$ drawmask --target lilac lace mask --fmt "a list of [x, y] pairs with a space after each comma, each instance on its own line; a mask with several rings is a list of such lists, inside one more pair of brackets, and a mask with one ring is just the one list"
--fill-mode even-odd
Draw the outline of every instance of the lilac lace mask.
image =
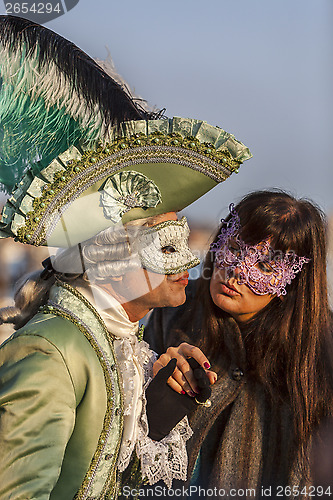
[[215, 264], [217, 268], [228, 269], [228, 276], [237, 268], [239, 271], [237, 278], [238, 285], [245, 284], [257, 295], [276, 294], [277, 296], [286, 295], [287, 292], [285, 288], [302, 268], [304, 263], [308, 263], [310, 259], [303, 257], [298, 257], [293, 251], [283, 252], [272, 248], [267, 240], [254, 245], [247, 244], [239, 237], [240, 225], [240, 220], [238, 215], [231, 204], [229, 208], [231, 215], [229, 222], [222, 219], [222, 227], [217, 242], [211, 245], [210, 250], [215, 253]]

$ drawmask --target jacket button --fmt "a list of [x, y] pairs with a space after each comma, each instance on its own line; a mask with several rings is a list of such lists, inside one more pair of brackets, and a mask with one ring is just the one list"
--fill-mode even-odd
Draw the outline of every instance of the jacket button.
[[240, 368], [236, 368], [232, 370], [232, 378], [236, 381], [240, 381], [244, 375], [244, 373]]
[[120, 415], [121, 411], [120, 408], [116, 408], [115, 410], [115, 414], [116, 416]]
[[106, 459], [104, 460], [111, 460], [113, 458], [113, 454], [106, 454], [104, 458]]

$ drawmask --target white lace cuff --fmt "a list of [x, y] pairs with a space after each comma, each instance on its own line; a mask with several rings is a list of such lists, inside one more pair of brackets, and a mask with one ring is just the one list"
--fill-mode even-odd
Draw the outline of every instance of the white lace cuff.
[[[185, 481], [187, 476], [187, 468], [188, 460], [186, 446], [186, 442], [193, 434], [188, 422], [187, 415], [160, 441], [154, 441], [146, 435], [141, 435], [141, 439], [136, 442], [136, 452], [141, 462], [141, 469], [142, 477], [147, 478], [151, 486], [162, 479], [169, 489], [171, 488], [173, 479], [177, 479]], [[142, 434], [147, 434], [141, 427]]]
[[153, 373], [153, 366], [159, 356], [154, 351], [150, 349], [148, 344], [144, 341], [141, 341], [139, 345], [140, 345], [141, 356], [143, 372], [145, 382], [144, 386], [147, 387], [154, 376]]

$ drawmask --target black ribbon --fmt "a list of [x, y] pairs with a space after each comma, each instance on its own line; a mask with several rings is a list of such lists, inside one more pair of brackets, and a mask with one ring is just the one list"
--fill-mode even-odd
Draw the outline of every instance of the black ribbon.
[[43, 270], [41, 273], [40, 278], [45, 281], [54, 276], [55, 271], [52, 265], [51, 258], [49, 257], [42, 262]]

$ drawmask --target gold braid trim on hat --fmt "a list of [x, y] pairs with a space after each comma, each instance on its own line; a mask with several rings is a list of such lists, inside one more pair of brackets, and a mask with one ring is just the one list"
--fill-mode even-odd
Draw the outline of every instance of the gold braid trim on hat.
[[157, 131], [149, 135], [141, 134], [136, 134], [128, 138], [121, 138], [115, 141], [112, 145], [100, 146], [94, 151], [85, 151], [80, 159], [69, 161], [65, 168], [54, 174], [53, 181], [43, 187], [42, 195], [33, 201], [33, 211], [26, 213], [25, 222], [17, 231], [17, 236], [20, 241], [38, 246], [43, 244], [61, 217], [63, 206], [67, 207], [86, 190], [94, 184], [107, 176], [120, 170], [127, 166], [149, 163], [177, 163], [192, 169], [203, 172], [217, 182], [223, 181], [233, 172], [237, 172], [241, 162], [234, 159], [228, 149], [216, 150], [212, 144], [202, 143], [196, 138], [192, 136], [184, 138], [179, 133], [172, 133], [165, 135]]

